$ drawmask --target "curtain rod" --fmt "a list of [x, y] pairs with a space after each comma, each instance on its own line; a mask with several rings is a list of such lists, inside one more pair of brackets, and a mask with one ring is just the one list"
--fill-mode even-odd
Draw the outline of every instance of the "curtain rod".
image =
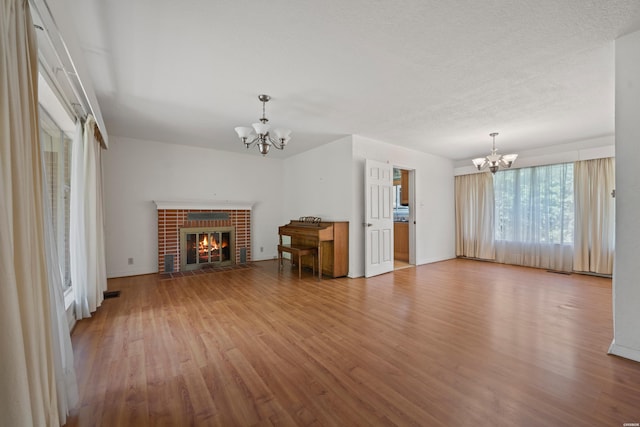
[[[57, 93], [61, 95], [68, 108], [74, 113], [76, 119], [85, 120], [90, 109], [85, 105], [86, 103], [79, 93], [74, 82], [70, 76], [77, 76], [76, 72], [69, 72], [66, 68], [56, 48], [49, 32], [42, 26], [34, 24], [35, 29], [41, 31], [48, 43], [50, 53], [51, 51], [57, 63], [54, 67], [47, 62], [44, 54], [39, 54], [39, 61], [42, 67], [49, 75], [49, 79], [55, 83]], [[68, 99], [65, 91], [59, 85], [58, 74], [62, 72], [75, 99], [75, 102]], [[49, 73], [51, 72], [55, 75], [53, 76]], [[40, 45], [38, 49], [40, 52]]]
[[[47, 71], [42, 74], [47, 76], [49, 81], [54, 83], [58, 92], [66, 102], [65, 108], [78, 119], [85, 118], [89, 114], [93, 115], [102, 136], [103, 146], [108, 148], [108, 136], [106, 132], [105, 125], [91, 80], [91, 76], [85, 63], [82, 49], [79, 41], [71, 29], [73, 25], [64, 1], [58, 0], [27, 0], [33, 13], [34, 27], [38, 30], [43, 46], [42, 50], [39, 46], [39, 56]], [[78, 103], [82, 110], [82, 114], [71, 104]], [[60, 76], [61, 71], [65, 76]]]

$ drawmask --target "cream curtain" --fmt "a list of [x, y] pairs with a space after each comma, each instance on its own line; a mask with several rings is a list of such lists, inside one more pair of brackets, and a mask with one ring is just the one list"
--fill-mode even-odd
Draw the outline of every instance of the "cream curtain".
[[37, 91], [37, 50], [33, 26], [27, 0], [1, 0], [0, 29], [0, 201], [0, 321], [0, 426], [47, 426], [59, 424], [51, 333], [51, 317], [45, 251], [42, 241], [44, 234], [43, 198]]
[[593, 160], [579, 161], [574, 164], [574, 189], [576, 209], [575, 214], [575, 231], [574, 270], [604, 274], [612, 274], [613, 269], [614, 251], [615, 202], [611, 194], [615, 187], [615, 162], [613, 157]]
[[76, 305], [76, 319], [88, 318], [100, 306], [103, 300], [103, 293], [107, 288], [105, 258], [105, 249], [102, 192], [101, 146], [94, 136], [95, 119], [90, 115], [86, 121], [82, 135], [82, 139], [77, 131], [72, 152], [71, 195], [71, 273]]
[[478, 173], [476, 174], [464, 175], [455, 177], [455, 204], [456, 226], [456, 256], [460, 256], [485, 259], [495, 259], [494, 234], [494, 192], [492, 175], [488, 173]]

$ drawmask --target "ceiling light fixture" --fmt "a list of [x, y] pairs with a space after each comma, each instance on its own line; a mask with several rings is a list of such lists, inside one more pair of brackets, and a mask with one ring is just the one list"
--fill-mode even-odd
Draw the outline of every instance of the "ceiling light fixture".
[[257, 97], [263, 103], [262, 107], [263, 113], [259, 123], [253, 123], [252, 128], [248, 127], [236, 127], [235, 130], [247, 149], [254, 145], [256, 145], [263, 156], [267, 154], [272, 146], [279, 150], [283, 150], [290, 139], [291, 129], [274, 129], [271, 136], [268, 120], [265, 115], [265, 104], [272, 98], [268, 95], [262, 94]]
[[482, 158], [476, 158], [472, 160], [473, 163], [478, 170], [481, 170], [488, 166], [490, 171], [494, 174], [500, 167], [505, 168], [510, 168], [515, 161], [518, 155], [516, 154], [512, 154], [502, 155], [498, 154], [495, 145], [495, 137], [499, 134], [496, 132], [494, 132], [489, 135], [493, 138], [493, 147], [490, 155], [486, 157]]

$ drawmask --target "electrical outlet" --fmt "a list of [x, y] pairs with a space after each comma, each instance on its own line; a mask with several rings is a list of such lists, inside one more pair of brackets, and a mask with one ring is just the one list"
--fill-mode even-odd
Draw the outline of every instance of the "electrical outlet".
[[134, 263], [134, 258], [128, 258], [128, 265], [133, 265]]
[[261, 253], [262, 251], [263, 253], [264, 249], [261, 245], [260, 250]]

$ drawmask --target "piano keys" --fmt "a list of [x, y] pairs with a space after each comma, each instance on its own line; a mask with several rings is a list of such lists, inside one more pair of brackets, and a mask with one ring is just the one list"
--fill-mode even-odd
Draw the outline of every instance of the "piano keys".
[[[318, 267], [319, 275], [324, 275], [335, 278], [348, 275], [348, 247], [349, 224], [347, 221], [325, 222], [308, 222], [296, 220], [291, 220], [288, 225], [279, 226], [279, 239], [281, 246], [283, 243], [283, 236], [289, 236], [291, 246], [313, 246], [318, 247]], [[303, 266], [311, 267], [310, 261], [303, 261]]]

